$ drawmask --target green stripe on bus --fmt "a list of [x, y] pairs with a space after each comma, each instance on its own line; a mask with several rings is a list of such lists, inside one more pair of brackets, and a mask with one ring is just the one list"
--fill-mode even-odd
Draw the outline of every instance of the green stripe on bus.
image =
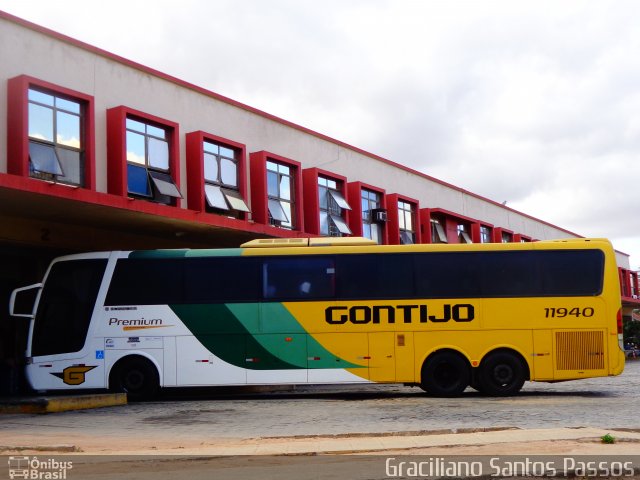
[[[327, 368], [359, 368], [363, 366], [348, 362], [336, 356], [324, 348], [317, 340], [307, 333], [284, 306], [278, 303], [253, 304], [171, 305], [170, 307], [199, 341], [212, 353], [226, 362], [239, 367], [255, 370], [301, 369], [310, 368], [316, 369]], [[309, 352], [313, 352], [314, 360], [310, 365], [308, 362]], [[262, 317], [262, 324], [258, 325], [257, 316]], [[252, 334], [251, 331], [260, 333]]]
[[139, 251], [131, 251], [128, 258], [145, 259], [173, 258], [183, 258], [188, 250], [184, 249], [185, 250], [161, 250]]
[[228, 248], [226, 249], [210, 249], [202, 250], [204, 249], [191, 250], [187, 251], [185, 257], [232, 257], [241, 256], [244, 249], [240, 248]]
[[223, 304], [215, 305], [170, 305], [170, 307], [198, 340], [212, 353], [226, 362], [239, 367], [254, 370], [265, 370], [298, 369], [303, 367], [285, 361], [272, 354], [261, 345], [245, 328], [233, 313]]
[[[253, 336], [263, 347], [275, 355], [286, 355], [287, 361], [299, 365], [303, 368], [321, 369], [326, 368], [335, 368], [338, 361], [341, 368], [359, 368], [364, 366], [351, 363], [334, 355], [326, 349], [312, 336], [308, 334], [302, 326], [282, 303], [260, 303], [260, 316], [261, 320], [259, 328], [260, 334]], [[227, 306], [242, 323], [248, 331], [255, 330], [256, 304], [227, 304]], [[314, 360], [311, 365], [307, 366], [307, 356], [311, 356], [320, 360]], [[313, 352], [312, 356], [308, 352]]]
[[230, 248], [228, 249], [199, 249], [195, 250], [185, 249], [164, 249], [144, 251], [131, 251], [128, 258], [156, 259], [161, 258], [192, 258], [215, 257], [237, 257], [242, 255], [243, 249], [239, 248]]

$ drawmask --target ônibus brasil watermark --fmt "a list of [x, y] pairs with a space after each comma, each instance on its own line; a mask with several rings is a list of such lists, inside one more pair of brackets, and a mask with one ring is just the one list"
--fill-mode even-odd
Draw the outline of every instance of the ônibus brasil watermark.
[[9, 476], [10, 480], [17, 479], [46, 480], [64, 480], [68, 478], [68, 471], [73, 468], [73, 461], [62, 461], [51, 458], [43, 458], [24, 456], [9, 456], [8, 461]]

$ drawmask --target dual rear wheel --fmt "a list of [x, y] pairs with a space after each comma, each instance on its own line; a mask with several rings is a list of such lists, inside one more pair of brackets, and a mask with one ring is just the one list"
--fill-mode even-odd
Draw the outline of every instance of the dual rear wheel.
[[485, 395], [494, 396], [508, 396], [513, 395], [520, 391], [527, 376], [526, 365], [520, 356], [510, 351], [497, 351], [488, 355], [473, 374], [468, 361], [459, 353], [449, 350], [444, 350], [432, 354], [425, 362], [422, 369], [421, 388], [432, 395], [440, 397], [452, 397], [459, 396], [470, 385]]

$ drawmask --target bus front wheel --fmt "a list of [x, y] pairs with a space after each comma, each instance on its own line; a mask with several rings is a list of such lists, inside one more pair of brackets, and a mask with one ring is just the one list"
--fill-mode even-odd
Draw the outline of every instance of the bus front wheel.
[[434, 354], [428, 358], [423, 366], [421, 376], [421, 388], [430, 394], [441, 397], [452, 397], [460, 395], [470, 383], [470, 371], [468, 363], [460, 354], [450, 351], [442, 351]]
[[522, 360], [515, 354], [508, 352], [497, 352], [490, 355], [481, 363], [478, 374], [478, 388], [481, 393], [492, 396], [507, 396], [514, 395], [520, 391], [526, 379], [526, 370]]
[[119, 392], [127, 393], [127, 398], [134, 401], [150, 399], [158, 393], [159, 389], [159, 376], [156, 368], [151, 361], [143, 357], [137, 356], [132, 357], [127, 357], [117, 362], [110, 375], [110, 389]]

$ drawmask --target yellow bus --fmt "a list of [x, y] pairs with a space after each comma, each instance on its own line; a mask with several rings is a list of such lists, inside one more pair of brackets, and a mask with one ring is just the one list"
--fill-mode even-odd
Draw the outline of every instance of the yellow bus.
[[[257, 239], [234, 249], [109, 252], [72, 255], [53, 260], [42, 283], [13, 291], [11, 313], [31, 318], [27, 357], [27, 377], [35, 390], [105, 388], [128, 392], [132, 398], [153, 396], [160, 388], [193, 386], [355, 383], [396, 383], [416, 385], [435, 396], [457, 396], [470, 386], [492, 397], [516, 394], [527, 380], [551, 382], [620, 374], [624, 369], [620, 290], [614, 251], [606, 239], [580, 239], [503, 244], [378, 246], [363, 238]], [[35, 293], [36, 299], [23, 314], [17, 311], [18, 298]]]

